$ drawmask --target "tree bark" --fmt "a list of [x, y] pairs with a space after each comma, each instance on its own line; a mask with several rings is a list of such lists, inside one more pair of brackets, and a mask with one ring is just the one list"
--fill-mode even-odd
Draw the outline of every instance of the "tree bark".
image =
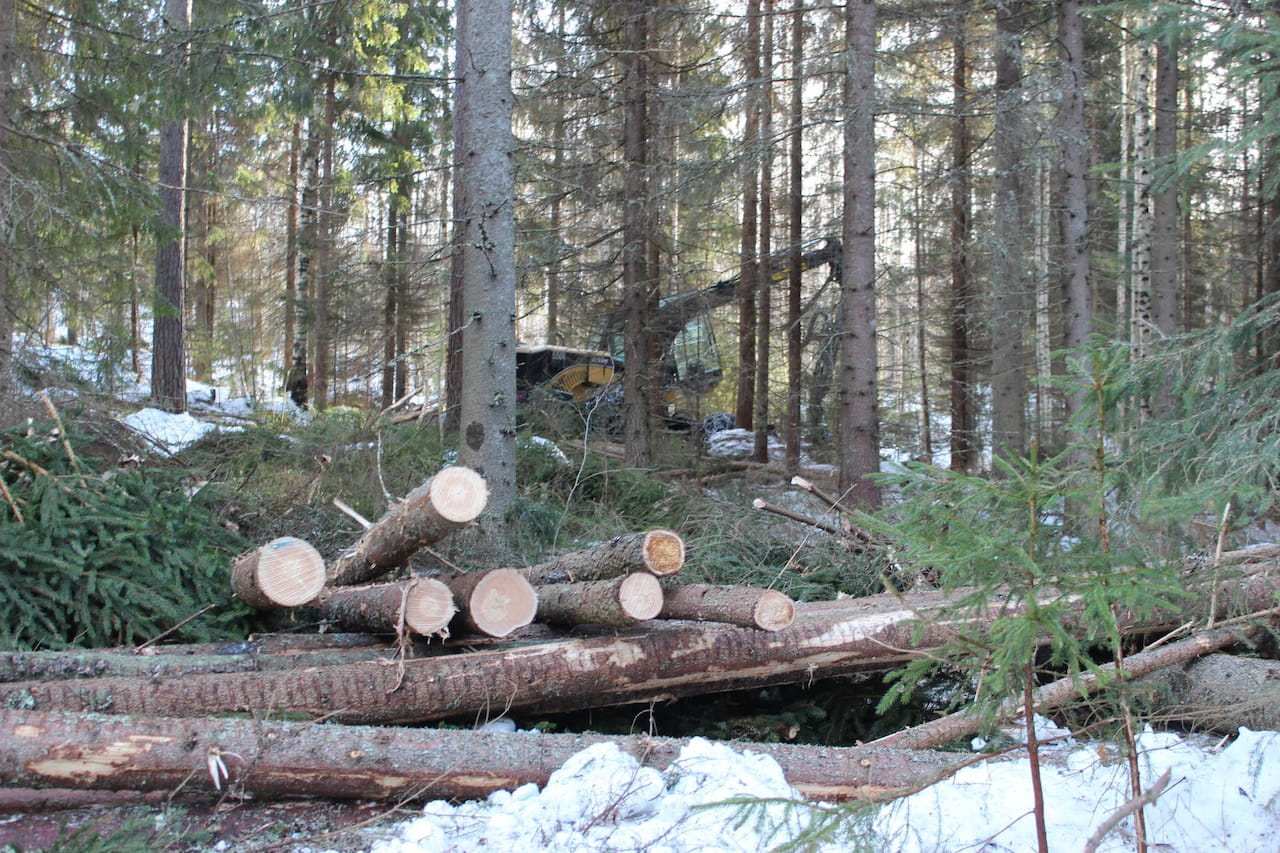
[[793, 474], [799, 470], [801, 437], [800, 431], [803, 346], [802, 324], [802, 296], [801, 243], [803, 239], [803, 108], [804, 0], [794, 0], [793, 11], [791, 50], [792, 78], [790, 85], [790, 128], [788, 196], [790, 256], [789, 262], [786, 336], [787, 348], [787, 378], [788, 386], [785, 423], [786, 469]]
[[[186, 347], [184, 330], [185, 312], [185, 252], [188, 121], [184, 115], [168, 118], [161, 128], [158, 180], [160, 185], [160, 206], [159, 219], [171, 234], [157, 249], [155, 264], [155, 297], [151, 399], [156, 406], [168, 412], [181, 413], [186, 412]], [[190, 28], [191, 0], [165, 0], [165, 17], [170, 31], [183, 33]], [[185, 43], [177, 53], [179, 67], [174, 71], [181, 76], [188, 59], [188, 47]]]
[[280, 537], [236, 559], [231, 569], [231, 584], [234, 594], [242, 601], [252, 607], [262, 609], [299, 606], [315, 599], [323, 589], [325, 578], [324, 560], [316, 549], [305, 541], [292, 537]]
[[949, 325], [950, 362], [949, 403], [951, 420], [950, 441], [950, 470], [968, 473], [976, 469], [980, 447], [977, 423], [977, 408], [970, 334], [974, 322], [973, 286], [971, 280], [969, 259], [972, 197], [970, 167], [972, 143], [969, 119], [969, 65], [965, 22], [961, 19], [956, 23], [957, 31], [953, 37], [953, 80], [951, 190]]
[[460, 422], [460, 463], [479, 472], [487, 480], [491, 498], [486, 517], [500, 525], [515, 494], [516, 379], [514, 181], [511, 75], [511, 0], [466, 0], [459, 33], [465, 107], [460, 112], [458, 163], [461, 170], [462, 220], [466, 230], [462, 246], [462, 293], [466, 331], [462, 332]]
[[879, 486], [869, 476], [879, 472], [879, 421], [876, 330], [875, 257], [875, 146], [874, 127], [875, 91], [876, 5], [872, 0], [852, 0], [846, 4], [844, 56], [844, 153], [843, 275], [840, 292], [838, 457], [840, 490], [848, 506], [871, 510], [880, 504]]
[[653, 379], [650, 367], [650, 292], [654, 284], [649, 278], [646, 248], [649, 242], [650, 204], [647, 171], [648, 161], [648, 4], [642, 0], [628, 0], [622, 7], [624, 48], [623, 52], [624, 176], [622, 263], [623, 267], [624, 357], [622, 420], [626, 463], [635, 468], [647, 468], [651, 461], [650, 392]]
[[[1240, 642], [1250, 629], [1230, 630], [1218, 629], [1197, 634], [1181, 641], [1146, 652], [1127, 656], [1124, 660], [1124, 671], [1116, 678], [1127, 681]], [[979, 732], [984, 724], [981, 718], [964, 710], [878, 739], [871, 745], [905, 749], [932, 749]], [[1034, 690], [1034, 707], [1037, 712], [1045, 712], [1089, 693], [1098, 687], [1099, 678], [1091, 671], [1074, 678], [1064, 678]], [[997, 713], [995, 720], [1007, 720], [1024, 713], [1022, 702], [1012, 701], [1005, 704]], [[1115, 674], [1115, 664], [1105, 664], [1098, 669], [1103, 672]]]
[[[997, 613], [1009, 614], [1011, 604], [994, 600], [988, 612], [961, 618], [944, 610], [948, 597], [933, 590], [900, 598], [891, 595], [798, 605], [796, 621], [786, 630], [767, 632], [712, 623], [655, 622], [609, 637], [563, 640], [406, 661], [401, 668], [374, 662], [295, 672], [242, 675], [195, 675], [180, 679], [90, 679], [72, 682], [21, 682], [0, 686], [0, 706], [28, 710], [67, 710], [188, 716], [243, 711], [302, 713], [348, 723], [418, 722], [471, 716], [496, 707], [522, 708], [537, 714], [805, 681], [829, 676], [890, 669], [954, 640], [958, 632], [980, 638]], [[1202, 592], [1192, 599], [1197, 607], [1212, 599], [1221, 603], [1221, 612], [1253, 612], [1271, 608], [1280, 585], [1280, 566], [1222, 584], [1213, 597]], [[1125, 635], [1169, 630], [1186, 622], [1187, 612], [1166, 611], [1139, 618], [1121, 613], [1120, 628]]]
[[424, 636], [434, 635], [447, 628], [456, 611], [452, 593], [448, 587], [438, 580], [427, 578], [413, 578], [403, 582], [357, 587], [339, 587], [326, 589], [315, 603], [322, 617], [350, 630], [400, 634], [401, 625], [414, 633]]
[[457, 621], [468, 630], [495, 637], [503, 637], [532, 622], [537, 612], [538, 596], [533, 586], [512, 568], [495, 570], [462, 573], [441, 579], [453, 593], [458, 610]]
[[[1089, 142], [1085, 114], [1084, 26], [1080, 13], [1080, 0], [1061, 0], [1058, 5], [1058, 24], [1059, 86], [1061, 97], [1058, 119], [1061, 142], [1060, 190], [1063, 208], [1059, 217], [1063, 250], [1062, 292], [1063, 347], [1071, 355], [1080, 356], [1093, 328], [1092, 260], [1089, 239], [1090, 223], [1087, 184]], [[1069, 422], [1084, 404], [1084, 390], [1068, 394], [1066, 417]]]
[[602, 544], [580, 551], [569, 553], [518, 571], [528, 580], [536, 585], [607, 579], [638, 571], [645, 571], [658, 576], [674, 575], [683, 567], [685, 552], [684, 542], [677, 533], [665, 529], [656, 529], [641, 533], [624, 534]]
[[367, 582], [401, 565], [420, 549], [475, 520], [485, 508], [488, 498], [486, 482], [477, 472], [459, 466], [444, 469], [411, 492], [362, 535], [355, 545], [336, 559], [329, 568], [328, 581], [330, 585], [349, 585]]
[[777, 631], [789, 627], [795, 619], [795, 603], [791, 598], [775, 590], [728, 586], [690, 585], [664, 585], [664, 602], [658, 618], [720, 622], [737, 626], [772, 631]]
[[611, 579], [547, 585], [537, 587], [537, 617], [539, 621], [562, 625], [596, 624], [621, 626], [655, 618], [663, 606], [663, 590], [658, 578], [648, 572], [637, 572]]
[[348, 649], [319, 649], [307, 651], [271, 653], [254, 644], [230, 644], [225, 652], [213, 647], [187, 653], [170, 653], [162, 645], [158, 654], [141, 654], [131, 649], [110, 649], [76, 652], [28, 651], [0, 654], [0, 682], [31, 680], [55, 680], [118, 677], [175, 678], [196, 674], [265, 672], [366, 662], [394, 660], [397, 651], [383, 638], [379, 638], [379, 645]]
[[743, 183], [743, 197], [741, 215], [741, 250], [738, 293], [738, 355], [739, 367], [735, 403], [735, 426], [742, 429], [753, 429], [756, 359], [756, 331], [758, 320], [757, 294], [759, 280], [764, 277], [763, 263], [758, 253], [760, 106], [761, 71], [760, 64], [761, 31], [760, 26], [760, 0], [748, 0], [745, 12], [747, 29], [743, 49], [746, 88], [744, 108], [742, 175]]
[[[255, 795], [319, 796], [403, 801], [445, 798], [472, 799], [531, 783], [541, 785], [572, 755], [596, 743], [613, 743], [651, 768], [666, 769], [689, 740], [676, 738], [350, 726], [240, 719], [185, 719], [0, 711], [0, 783], [6, 787], [184, 792], [217, 796], [210, 763], [220, 761], [227, 774], [219, 779], [220, 787]], [[889, 799], [935, 781], [966, 760], [964, 755], [856, 747], [848, 748], [762, 743], [748, 746], [751, 753], [769, 755], [779, 762], [789, 782], [805, 796], [828, 801]]]
[[1280, 662], [1225, 654], [1213, 654], [1176, 666], [1172, 666], [1141, 678], [1136, 685], [1139, 689], [1150, 689], [1152, 694], [1147, 700], [1153, 716], [1163, 721], [1174, 722], [1224, 734], [1234, 734], [1242, 727], [1258, 730], [1280, 730]]

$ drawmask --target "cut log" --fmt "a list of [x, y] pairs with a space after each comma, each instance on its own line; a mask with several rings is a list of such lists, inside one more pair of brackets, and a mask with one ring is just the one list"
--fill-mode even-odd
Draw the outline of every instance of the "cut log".
[[330, 587], [325, 589], [315, 604], [322, 617], [348, 629], [378, 633], [399, 633], [402, 623], [408, 630], [423, 636], [434, 635], [446, 629], [456, 612], [452, 591], [441, 581], [430, 578], [413, 578], [405, 581], [356, 587]]
[[[325, 725], [257, 719], [186, 719], [37, 713], [5, 710], [0, 711], [0, 784], [6, 787], [151, 791], [218, 794], [212, 773], [225, 768], [220, 787], [252, 794], [374, 799], [482, 798], [495, 791], [532, 783], [542, 785], [570, 756], [596, 743], [612, 742], [647, 766], [665, 770], [689, 741], [682, 739], [642, 736], [618, 736]], [[774, 757], [790, 782], [806, 796], [823, 800], [884, 799], [903, 794], [939, 778], [968, 758], [956, 754], [778, 744], [751, 744], [746, 751]]]
[[[1127, 681], [1238, 643], [1245, 637], [1259, 630], [1245, 628], [1237, 630], [1218, 629], [1199, 633], [1180, 641], [1148, 651], [1127, 656], [1124, 660], [1124, 669], [1117, 679]], [[908, 749], [932, 749], [977, 733], [981, 729], [982, 720], [967, 711], [961, 711], [892, 734], [873, 741], [871, 745]], [[1089, 693], [1098, 688], [1099, 680], [1095, 673], [1088, 672], [1073, 678], [1063, 678], [1036, 689], [1033, 702], [1036, 711], [1043, 713]], [[993, 717], [996, 722], [1006, 721], [1023, 714], [1023, 703], [1010, 701], [1004, 704]], [[1107, 664], [1099, 668], [1102, 673], [1115, 674], [1115, 664]]]
[[256, 650], [216, 653], [140, 655], [126, 650], [109, 650], [78, 652], [11, 652], [0, 655], [0, 682], [142, 676], [156, 678], [173, 678], [198, 674], [263, 672], [394, 659], [396, 652], [384, 642], [383, 646], [349, 650], [332, 650], [271, 654]]
[[788, 596], [775, 590], [730, 586], [664, 584], [664, 602], [658, 618], [720, 622], [742, 627], [755, 628], [768, 631], [779, 631], [791, 625], [795, 617], [795, 602]]
[[657, 577], [647, 572], [634, 572], [623, 577], [605, 580], [543, 585], [538, 588], [537, 620], [552, 624], [569, 625], [589, 624], [626, 625], [656, 617], [663, 605], [663, 589]]
[[231, 583], [234, 594], [244, 603], [259, 609], [299, 606], [315, 599], [323, 587], [325, 578], [325, 567], [323, 559], [313, 546], [303, 540], [291, 537], [283, 537], [274, 540], [240, 557], [234, 562], [231, 573]]
[[1212, 654], [1205, 657], [1159, 671], [1139, 680], [1137, 687], [1151, 692], [1149, 699], [1152, 715], [1159, 719], [1224, 734], [1235, 734], [1241, 726], [1254, 730], [1280, 730], [1280, 662], [1225, 654]]
[[354, 546], [333, 561], [329, 568], [328, 581], [330, 585], [351, 585], [365, 583], [402, 565], [417, 551], [475, 520], [484, 509], [487, 502], [487, 487], [482, 477], [470, 469], [455, 466], [444, 469], [417, 488], [389, 510], [361, 536]]
[[685, 548], [683, 540], [676, 532], [663, 529], [656, 529], [641, 533], [626, 534], [591, 548], [563, 555], [545, 562], [519, 570], [531, 583], [537, 585], [608, 579], [639, 571], [646, 571], [661, 577], [679, 572], [685, 562]]
[[[993, 600], [988, 611], [963, 618], [944, 608], [950, 601], [942, 591], [927, 590], [901, 597], [893, 595], [797, 605], [796, 621], [783, 631], [769, 632], [711, 623], [650, 621], [641, 628], [617, 630], [614, 636], [562, 640], [404, 661], [404, 665], [362, 664], [277, 673], [195, 675], [180, 679], [90, 679], [72, 682], [19, 682], [0, 686], [0, 707], [35, 710], [97, 711], [175, 716], [249, 711], [302, 713], [353, 724], [411, 722], [474, 717], [496, 707], [522, 708], [540, 714], [814, 680], [829, 676], [890, 669], [954, 640], [958, 632], [980, 640], [996, 616], [1018, 612], [1008, 600]], [[1280, 589], [1280, 572], [1255, 574], [1223, 586], [1217, 599], [1247, 613], [1267, 609]], [[1187, 621], [1184, 611], [1166, 611], [1141, 617], [1121, 613], [1120, 628], [1125, 635], [1167, 631]], [[1079, 629], [1071, 618], [1062, 617], [1063, 630]], [[1189, 604], [1200, 607], [1208, 596], [1196, 596]]]
[[505, 637], [515, 630], [531, 623], [537, 614], [538, 598], [536, 590], [520, 573], [511, 569], [494, 570], [460, 573], [442, 578], [443, 583], [451, 590], [459, 611], [456, 619], [467, 630], [495, 637]]

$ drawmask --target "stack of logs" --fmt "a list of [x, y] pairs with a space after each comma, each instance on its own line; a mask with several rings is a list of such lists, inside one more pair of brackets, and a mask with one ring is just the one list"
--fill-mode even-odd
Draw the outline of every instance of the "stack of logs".
[[776, 590], [680, 583], [676, 577], [685, 562], [685, 546], [678, 533], [660, 529], [622, 535], [600, 545], [528, 567], [459, 572], [380, 582], [376, 580], [407, 563], [419, 550], [472, 523], [485, 509], [488, 490], [480, 474], [463, 467], [447, 467], [428, 480], [368, 527], [356, 543], [327, 565], [310, 543], [291, 537], [277, 539], [237, 559], [232, 568], [232, 589], [241, 600], [256, 608], [305, 607], [316, 609], [321, 618], [348, 630], [444, 637], [457, 630], [503, 638], [534, 621], [561, 626], [592, 624], [621, 626], [656, 618], [721, 622], [770, 631], [785, 629], [795, 619], [794, 601]]

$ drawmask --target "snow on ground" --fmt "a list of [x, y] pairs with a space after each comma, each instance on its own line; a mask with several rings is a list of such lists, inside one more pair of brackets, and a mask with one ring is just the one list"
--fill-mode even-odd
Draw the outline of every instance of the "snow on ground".
[[[370, 853], [418, 853], [628, 851], [651, 853], [753, 853], [775, 849], [798, 838], [812, 817], [830, 811], [817, 803], [805, 807], [772, 758], [695, 738], [666, 772], [644, 767], [612, 744], [595, 744], [567, 761], [541, 790], [533, 784], [456, 806], [440, 800], [426, 805], [421, 816], [398, 824], [372, 845]], [[1168, 853], [1272, 853], [1280, 848], [1280, 733], [1243, 731], [1230, 742], [1147, 731], [1139, 740], [1145, 786], [1169, 769], [1172, 777], [1162, 797], [1145, 812], [1151, 850]], [[866, 824], [848, 818], [835, 837], [810, 849], [830, 853], [860, 849], [886, 851], [1022, 853], [1036, 849], [1027, 760], [1006, 757], [972, 765], [945, 781], [882, 807]], [[1112, 747], [1071, 743], [1049, 750], [1043, 765], [1049, 841], [1052, 850], [1080, 851], [1100, 824], [1129, 798], [1126, 764]], [[1134, 850], [1131, 817], [1102, 841], [1099, 852]], [[743, 799], [760, 801], [753, 808], [741, 804]]]

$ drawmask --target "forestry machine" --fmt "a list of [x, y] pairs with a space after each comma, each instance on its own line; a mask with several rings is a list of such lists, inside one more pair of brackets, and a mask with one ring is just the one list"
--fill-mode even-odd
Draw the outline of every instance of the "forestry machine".
[[[711, 312], [736, 300], [740, 276], [736, 275], [697, 290], [672, 295], [661, 299], [651, 319], [651, 333], [656, 351], [663, 353], [660, 368], [670, 424], [687, 426], [692, 422], [679, 404], [683, 395], [702, 395], [716, 386], [722, 378], [722, 366], [711, 323]], [[618, 304], [605, 311], [590, 338], [591, 348], [581, 349], [557, 345], [521, 345], [517, 347], [517, 385], [520, 401], [526, 400], [535, 389], [544, 388], [556, 396], [580, 404], [603, 392], [620, 398], [619, 374], [626, 368], [623, 335], [624, 312]], [[801, 244], [800, 271], [828, 264], [832, 282], [840, 282], [842, 249], [839, 238], [830, 235]], [[790, 273], [792, 255], [790, 249], [772, 253], [766, 266], [771, 282], [786, 280]]]

